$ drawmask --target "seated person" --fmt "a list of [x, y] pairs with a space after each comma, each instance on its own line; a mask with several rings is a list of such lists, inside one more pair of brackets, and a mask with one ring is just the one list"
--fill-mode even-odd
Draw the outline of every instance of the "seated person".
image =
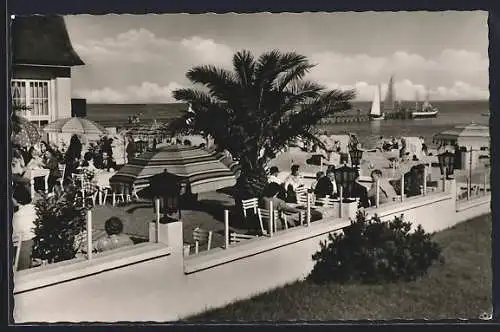
[[35, 207], [31, 202], [31, 198], [29, 194], [20, 195], [14, 191], [13, 199], [13, 203], [15, 207], [12, 219], [12, 234], [16, 236], [21, 236], [22, 240], [17, 269], [19, 270], [23, 270], [31, 267], [32, 255], [33, 239], [35, 235], [33, 230], [35, 226], [34, 223], [37, 217]]
[[[300, 210], [289, 205], [284, 201], [278, 198], [277, 196], [281, 189], [280, 185], [274, 183], [270, 183], [264, 190], [263, 196], [261, 204], [264, 209], [270, 210], [271, 201], [274, 211], [278, 211], [281, 216], [281, 213], [290, 214], [294, 214], [296, 215], [288, 216], [287, 219], [288, 225], [292, 227], [297, 225], [299, 221], [300, 215], [301, 210]], [[280, 219], [282, 224], [278, 223], [278, 228], [283, 229], [284, 227], [284, 221]]]
[[[287, 188], [285, 192], [284, 191], [284, 196], [285, 202], [290, 203], [296, 203], [298, 202], [297, 197], [297, 195], [291, 184], [287, 186]], [[278, 196], [279, 197], [283, 197], [282, 192], [280, 192]]]
[[311, 184], [311, 190], [314, 192], [318, 182], [321, 178], [325, 175], [324, 172], [320, 171], [316, 173], [316, 177], [315, 181]]
[[273, 165], [270, 169], [270, 172], [268, 178], [268, 183], [276, 183], [280, 185], [284, 182], [278, 178], [279, 171], [278, 167], [274, 166]]
[[82, 167], [84, 167], [90, 171], [94, 172], [97, 171], [97, 168], [95, 167], [93, 158], [92, 153], [88, 152], [86, 152], [84, 156], [84, 158], [82, 162]]
[[27, 165], [26, 164], [26, 168], [31, 169], [35, 169], [44, 168], [44, 166], [45, 166], [42, 158], [41, 153], [38, 149], [34, 148], [32, 148], [30, 149], [31, 153], [31, 158]]
[[386, 179], [382, 177], [382, 173], [379, 169], [372, 170], [371, 177], [373, 182], [371, 187], [368, 191], [368, 198], [372, 206], [376, 204], [377, 180], [379, 184], [379, 203], [382, 204], [393, 201], [393, 198], [397, 195], [394, 189]]
[[323, 198], [327, 196], [333, 197], [337, 195], [337, 188], [335, 180], [335, 168], [333, 167], [329, 167], [326, 173], [327, 174], [320, 179], [319, 179], [315, 189], [315, 194], [317, 198]]
[[291, 185], [294, 191], [298, 188], [304, 186], [301, 176], [299, 172], [299, 165], [293, 165], [291, 168], [291, 173], [286, 179], [284, 183], [285, 188], [288, 190], [289, 185], [290, 187]]
[[358, 199], [359, 201], [358, 207], [361, 208], [366, 208], [370, 206], [366, 187], [358, 183], [359, 177], [359, 173], [360, 172], [356, 171], [356, 180], [353, 182], [351, 187], [349, 189], [349, 186], [344, 187], [343, 192], [343, 197], [344, 199], [349, 198]]
[[[92, 242], [93, 252], [102, 252], [127, 246], [134, 244], [130, 237], [124, 234], [123, 233], [123, 223], [118, 217], [112, 217], [105, 221], [105, 232], [104, 236], [99, 237]], [[82, 252], [87, 252], [86, 244], [84, 242]]]

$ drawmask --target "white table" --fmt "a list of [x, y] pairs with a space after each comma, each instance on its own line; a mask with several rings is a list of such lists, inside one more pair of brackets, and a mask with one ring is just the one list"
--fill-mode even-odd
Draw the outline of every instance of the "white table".
[[102, 194], [104, 190], [111, 188], [110, 183], [109, 181], [112, 176], [116, 174], [116, 172], [111, 172], [104, 171], [100, 172], [97, 172], [95, 175], [96, 184], [99, 190], [99, 202], [102, 206], [103, 202], [103, 199]]
[[45, 193], [48, 193], [48, 178], [50, 173], [50, 169], [32, 169], [27, 171], [29, 179], [30, 179], [31, 193], [31, 198], [34, 199], [35, 191], [34, 185], [35, 181], [35, 178], [41, 177], [45, 177], [44, 178]]

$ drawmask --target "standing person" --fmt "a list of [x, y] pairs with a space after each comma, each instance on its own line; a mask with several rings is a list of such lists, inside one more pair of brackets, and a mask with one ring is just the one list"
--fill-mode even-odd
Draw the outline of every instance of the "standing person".
[[47, 148], [47, 150], [45, 154], [45, 164], [47, 169], [49, 169], [48, 186], [48, 191], [51, 192], [58, 181], [61, 177], [61, 173], [59, 169], [59, 164], [56, 155], [52, 149], [51, 148]]
[[425, 142], [425, 140], [423, 136], [420, 136], [421, 146], [422, 152], [424, 156], [427, 156], [428, 154], [428, 148]]
[[399, 156], [401, 160], [405, 158], [406, 156], [407, 148], [406, 144], [406, 140], [403, 138], [401, 138], [401, 147], [399, 152]]
[[76, 171], [80, 164], [81, 155], [82, 151], [82, 145], [77, 135], [76, 134], [71, 137], [70, 144], [65, 154], [64, 159], [64, 164], [66, 165], [65, 172], [65, 179], [62, 181], [72, 180], [72, 175], [76, 173]]
[[127, 161], [127, 162], [131, 162], [132, 159], [136, 157], [135, 156], [137, 152], [137, 147], [132, 137], [133, 136], [128, 136], [128, 143], [126, 147]]

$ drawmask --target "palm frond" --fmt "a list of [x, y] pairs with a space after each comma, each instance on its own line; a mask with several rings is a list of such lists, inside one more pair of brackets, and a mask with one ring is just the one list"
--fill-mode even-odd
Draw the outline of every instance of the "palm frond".
[[238, 79], [240, 83], [243, 87], [249, 87], [253, 83], [254, 77], [255, 64], [255, 60], [252, 54], [246, 50], [238, 52], [234, 55], [233, 60], [233, 67]]
[[210, 65], [195, 67], [188, 71], [187, 75], [186, 75], [189, 80], [194, 83], [201, 84], [208, 88], [212, 97], [215, 97], [221, 101], [231, 102], [233, 98], [237, 98], [238, 92], [238, 83], [234, 74], [227, 70]]

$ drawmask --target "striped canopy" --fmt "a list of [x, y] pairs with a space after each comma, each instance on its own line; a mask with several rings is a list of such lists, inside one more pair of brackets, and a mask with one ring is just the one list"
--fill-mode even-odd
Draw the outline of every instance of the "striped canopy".
[[108, 133], [104, 127], [97, 123], [84, 118], [76, 117], [60, 119], [50, 123], [43, 128], [44, 132], [51, 133], [64, 133], [71, 134], [94, 135], [105, 135]]
[[128, 129], [128, 133], [134, 136], [158, 136], [161, 132], [161, 130], [165, 129], [165, 125], [161, 123], [154, 120], [153, 123], [147, 124], [142, 124], [138, 126], [132, 127], [129, 131]]
[[437, 134], [433, 138], [433, 142], [440, 144], [454, 144], [461, 139], [474, 139], [489, 140], [490, 136], [489, 127], [480, 124], [472, 123], [466, 126], [458, 126], [450, 130], [446, 130]]
[[[192, 193], [198, 193], [211, 191], [235, 185], [236, 181], [235, 173], [222, 162], [222, 154], [215, 152], [209, 152], [203, 149], [195, 147], [177, 146], [170, 146], [153, 152], [146, 152], [135, 158], [123, 167], [110, 179], [110, 183], [116, 183], [133, 184], [135, 188], [140, 190], [149, 186], [150, 177], [163, 172], [166, 168], [168, 172], [187, 179], [190, 184]], [[235, 166], [228, 163], [230, 168]]]

